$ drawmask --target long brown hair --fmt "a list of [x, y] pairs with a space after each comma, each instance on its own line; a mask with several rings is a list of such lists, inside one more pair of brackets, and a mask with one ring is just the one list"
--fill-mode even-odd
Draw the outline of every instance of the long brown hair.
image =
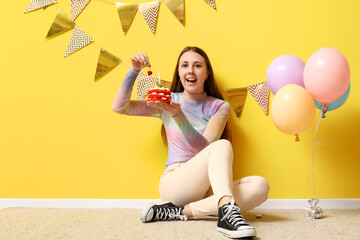
[[[209, 59], [206, 53], [201, 49], [197, 47], [192, 46], [188, 46], [183, 49], [178, 58], [175, 70], [173, 76], [172, 84], [170, 88], [170, 92], [183, 92], [184, 88], [181, 82], [178, 69], [179, 69], [179, 62], [182, 55], [188, 51], [192, 51], [197, 53], [203, 57], [206, 63], [208, 74], [207, 80], [204, 83], [204, 90], [208, 96], [211, 96], [219, 99], [223, 99], [222, 95], [217, 86], [214, 76], [212, 67]], [[223, 139], [231, 140], [230, 132], [228, 128], [228, 124], [226, 123], [224, 130], [220, 138]], [[166, 132], [163, 124], [161, 128], [161, 133], [164, 144], [167, 145], [167, 141]]]

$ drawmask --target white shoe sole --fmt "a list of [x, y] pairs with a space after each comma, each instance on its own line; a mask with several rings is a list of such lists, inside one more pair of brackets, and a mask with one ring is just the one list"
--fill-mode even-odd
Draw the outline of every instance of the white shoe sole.
[[[144, 208], [143, 209], [141, 214], [140, 219], [143, 223], [150, 222], [145, 220], [147, 219], [147, 218], [149, 214], [150, 210], [155, 204], [151, 204], [149, 205]], [[151, 216], [150, 220], [152, 218]]]
[[217, 231], [230, 238], [240, 238], [251, 237], [255, 237], [256, 235], [256, 231], [253, 227], [249, 226], [249, 227], [244, 228], [240, 230], [228, 230], [221, 228], [217, 227]]
[[153, 206], [158, 205], [163, 205], [169, 203], [169, 201], [165, 202], [164, 202], [160, 204], [149, 204], [148, 206], [144, 207], [141, 214], [140, 219], [143, 223], [150, 222], [150, 221], [151, 220], [153, 216], [150, 217], [151, 218], [147, 220], [148, 215], [149, 216], [150, 210]]

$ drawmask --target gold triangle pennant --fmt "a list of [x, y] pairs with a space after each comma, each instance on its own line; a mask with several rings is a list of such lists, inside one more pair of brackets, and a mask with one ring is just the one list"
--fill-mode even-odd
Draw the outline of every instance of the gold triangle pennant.
[[165, 4], [172, 12], [181, 23], [183, 26], [185, 23], [184, 6], [184, 0], [165, 0], [164, 2]]
[[160, 3], [159, 1], [152, 1], [154, 2], [141, 3], [138, 8], [142, 14], [152, 33], [156, 32], [155, 31], [159, 9]]
[[120, 63], [121, 63], [121, 59], [118, 58], [109, 52], [102, 48], [101, 49], [98, 61], [95, 77], [94, 81], [96, 81], [98, 80], [109, 72], [114, 68]]
[[71, 0], [71, 20], [74, 21], [87, 5], [90, 1], [91, 0]]
[[55, 1], [57, 0], [31, 0], [31, 1], [27, 7], [27, 10], [26, 8], [25, 13], [26, 13], [42, 8], [46, 8], [44, 7], [54, 4], [58, 3]]
[[56, 17], [51, 26], [47, 34], [46, 39], [50, 38], [65, 32], [74, 28], [74, 22], [70, 20], [66, 14], [60, 9], [59, 10]]
[[120, 20], [124, 34], [125, 35], [127, 33], [134, 18], [138, 9], [138, 4], [126, 3], [121, 3], [115, 2], [117, 10]]
[[93, 39], [82, 30], [76, 25], [75, 24], [75, 28], [73, 32], [67, 49], [65, 55], [65, 57], [68, 56], [73, 53], [89, 44], [93, 42]]
[[216, 10], [215, 0], [203, 0], [214, 9]]
[[247, 89], [245, 88], [232, 88], [230, 89], [224, 89], [225, 95], [230, 105], [235, 112], [236, 115], [239, 120], [240, 118], [242, 113], [246, 102], [247, 93]]
[[262, 82], [262, 83], [255, 84], [247, 87], [251, 94], [257, 102], [267, 116], [268, 113], [268, 109], [269, 93], [269, 88], [266, 82]]
[[161, 82], [166, 88], [170, 89], [172, 84], [172, 82], [163, 80], [161, 80]]

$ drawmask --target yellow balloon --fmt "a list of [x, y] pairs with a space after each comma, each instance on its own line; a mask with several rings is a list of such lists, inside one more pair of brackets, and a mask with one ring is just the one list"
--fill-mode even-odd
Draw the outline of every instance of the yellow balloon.
[[271, 113], [272, 119], [277, 128], [281, 131], [286, 134], [293, 134], [295, 135], [304, 131], [309, 128], [314, 120], [316, 113], [316, 109], [314, 101], [312, 97], [308, 91], [302, 87], [298, 85], [294, 84], [288, 84], [281, 88], [276, 94], [273, 99], [271, 107]]

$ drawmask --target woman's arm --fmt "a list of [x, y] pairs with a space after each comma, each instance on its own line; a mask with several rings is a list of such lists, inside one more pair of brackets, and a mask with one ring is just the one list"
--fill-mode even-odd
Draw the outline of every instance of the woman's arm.
[[115, 97], [112, 108], [114, 111], [120, 114], [130, 115], [145, 116], [160, 116], [161, 110], [147, 106], [147, 100], [130, 100], [131, 96], [131, 91], [132, 93], [134, 83], [139, 72], [143, 67], [150, 66], [146, 53], [139, 53], [131, 56], [132, 66], [129, 70]]
[[114, 112], [121, 114], [127, 115], [144, 116], [158, 116], [162, 112], [156, 108], [148, 107], [147, 104], [147, 100], [130, 100], [131, 94], [133, 87], [135, 81], [138, 74], [138, 72], [131, 69], [129, 70], [115, 97], [112, 108]]
[[216, 112], [210, 119], [206, 127], [203, 135], [198, 132], [191, 124], [184, 114], [182, 112], [173, 118], [183, 133], [188, 142], [193, 149], [198, 152], [204, 148], [211, 143], [219, 139], [220, 139], [226, 125], [230, 112], [230, 106], [227, 102], [223, 102], [220, 106]]
[[170, 113], [184, 135], [188, 142], [191, 147], [197, 152], [201, 151], [204, 148], [211, 143], [219, 139], [220, 139], [226, 125], [230, 112], [230, 105], [224, 101], [218, 108], [214, 115], [210, 119], [204, 131], [203, 135], [196, 130], [191, 124], [182, 111], [179, 103], [171, 102], [170, 104], [161, 102], [157, 103], [148, 103], [148, 105], [162, 110]]

